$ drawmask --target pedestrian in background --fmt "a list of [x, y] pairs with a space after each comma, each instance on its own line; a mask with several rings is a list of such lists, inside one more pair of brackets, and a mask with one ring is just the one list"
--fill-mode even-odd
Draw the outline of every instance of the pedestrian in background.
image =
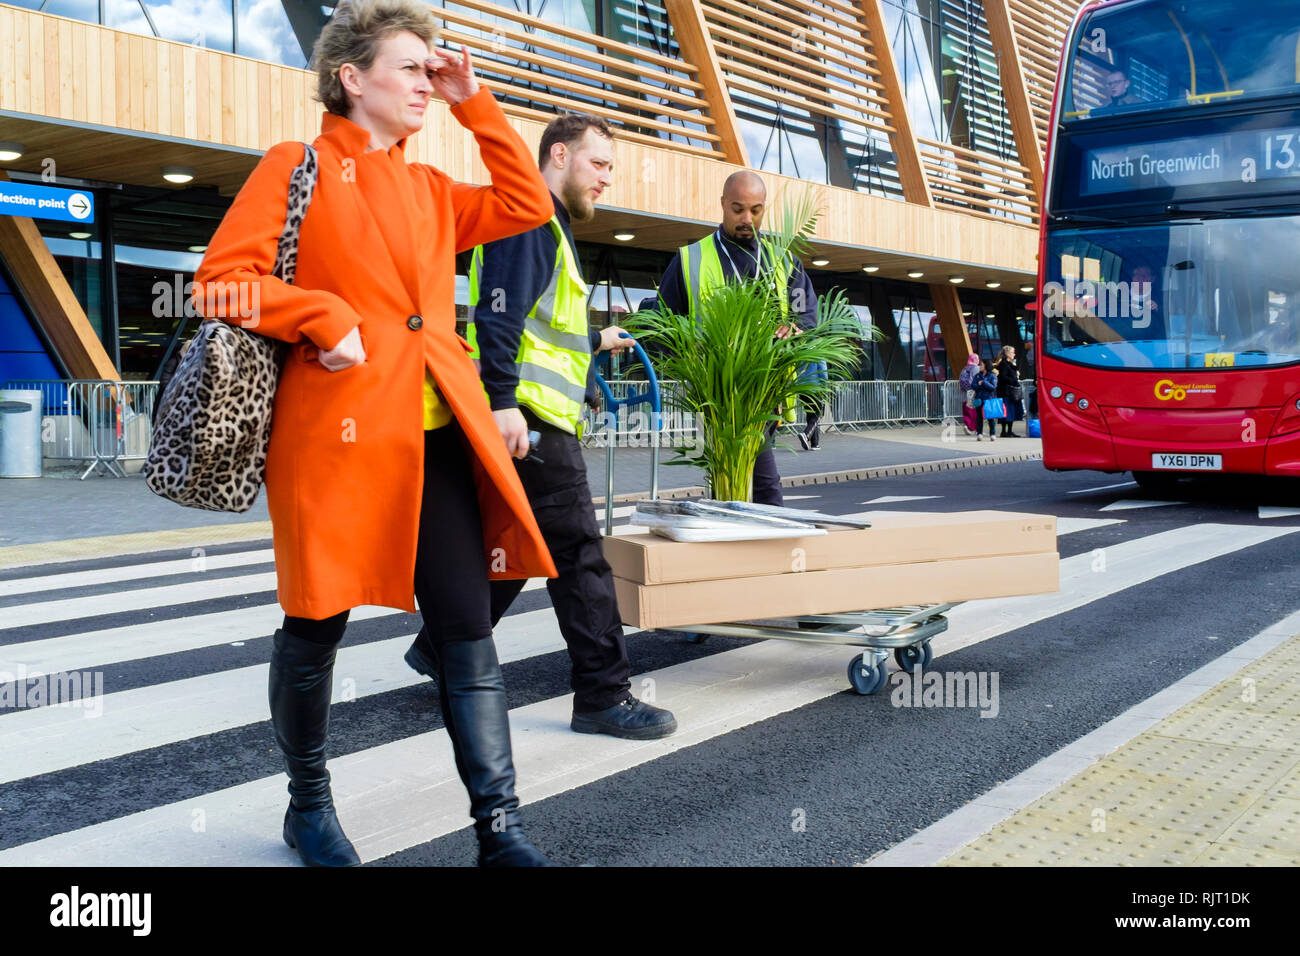
[[[553, 214], [549, 193], [526, 147], [489, 91], [479, 88], [468, 54], [431, 49], [438, 29], [433, 9], [418, 0], [343, 0], [319, 36], [313, 54], [325, 114], [315, 148], [320, 173], [301, 227], [293, 285], [273, 276], [292, 171], [310, 158], [301, 143], [283, 142], [265, 153], [215, 232], [195, 279], [198, 284], [255, 284], [260, 303], [256, 332], [289, 344], [277, 390], [266, 477], [283, 626], [274, 634], [269, 673], [270, 719], [291, 781], [282, 836], [308, 865], [357, 865], [360, 859], [337, 820], [325, 761], [333, 667], [351, 607], [375, 605], [422, 612], [436, 648], [445, 724], [478, 833], [480, 866], [548, 864], [523, 835], [515, 791], [505, 691], [491, 633], [489, 573], [516, 579], [556, 573], [464, 343], [455, 333], [454, 258], [458, 251], [536, 227]], [[461, 185], [431, 166], [405, 161], [406, 139], [420, 130], [435, 93], [474, 137], [492, 186]], [[241, 322], [239, 313], [222, 308], [205, 317]]]
[[965, 366], [959, 376], [959, 385], [963, 398], [963, 421], [968, 434], [974, 434], [978, 436], [980, 432], [980, 415], [974, 400], [975, 381], [980, 372], [980, 359], [976, 353], [970, 353]]
[[1013, 430], [1012, 426], [1015, 421], [1024, 417], [1023, 392], [1015, 359], [1015, 348], [1008, 345], [1002, 347], [995, 369], [998, 374], [998, 387], [997, 396], [1005, 400], [1007, 416], [1002, 423], [1001, 437], [1020, 437]]
[[[824, 402], [821, 396], [805, 395], [801, 402], [805, 412], [805, 424], [801, 431], [797, 432], [797, 436], [804, 450], [816, 450], [820, 448], [821, 431], [819, 421], [822, 414]], [[822, 383], [827, 380], [828, 371], [826, 362], [819, 362], [805, 367], [800, 376], [800, 380]]]
[[[990, 441], [995, 441], [995, 424], [999, 419], [987, 417], [984, 413], [983, 405], [986, 400], [997, 397], [998, 379], [998, 371], [990, 369], [988, 360], [980, 358], [977, 373], [974, 379], [975, 400], [979, 417], [988, 423]], [[977, 441], [982, 440], [981, 423], [977, 418], [976, 431]]]

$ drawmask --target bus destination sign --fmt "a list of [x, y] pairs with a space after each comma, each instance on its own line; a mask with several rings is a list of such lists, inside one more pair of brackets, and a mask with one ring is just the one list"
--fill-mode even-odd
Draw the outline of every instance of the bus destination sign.
[[1213, 185], [1233, 186], [1300, 175], [1300, 129], [1274, 129], [1218, 133], [1154, 142], [1117, 145], [1085, 150], [1082, 157], [1081, 194], [1086, 196], [1155, 189]]

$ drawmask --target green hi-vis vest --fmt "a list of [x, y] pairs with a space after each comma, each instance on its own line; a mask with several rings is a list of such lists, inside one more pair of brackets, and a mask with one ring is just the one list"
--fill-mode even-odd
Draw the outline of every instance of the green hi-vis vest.
[[[587, 302], [589, 290], [580, 272], [576, 255], [569, 245], [558, 219], [553, 216], [549, 222], [558, 242], [554, 269], [549, 283], [526, 317], [517, 358], [519, 381], [516, 393], [517, 401], [545, 421], [571, 434], [578, 434], [592, 353], [589, 340]], [[484, 247], [480, 245], [473, 250], [469, 278], [469, 317], [466, 337], [472, 348], [472, 356], [477, 359], [479, 355], [475, 326], [479, 302], [484, 293], [479, 287]], [[492, 292], [487, 292], [487, 314], [493, 310]]]
[[[679, 249], [679, 254], [685, 286], [687, 290], [689, 316], [695, 317], [698, 304], [702, 298], [725, 284], [725, 276], [717, 245], [717, 235], [716, 230], [697, 242]], [[788, 261], [775, 263], [774, 277], [783, 292], [787, 291], [792, 269]], [[782, 295], [780, 299], [783, 316], [788, 316], [789, 310], [788, 295]]]

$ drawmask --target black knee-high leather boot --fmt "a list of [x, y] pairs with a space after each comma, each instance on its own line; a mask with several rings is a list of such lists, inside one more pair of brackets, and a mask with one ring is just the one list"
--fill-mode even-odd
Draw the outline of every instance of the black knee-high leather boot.
[[521, 826], [510, 740], [506, 694], [493, 640], [489, 639], [445, 643], [431, 647], [437, 669], [439, 693], [445, 724], [452, 742], [458, 772], [469, 793], [471, 813], [479, 843], [479, 867], [547, 866], [552, 865], [525, 837]]
[[283, 828], [284, 841], [310, 866], [360, 866], [359, 856], [342, 830], [335, 813], [326, 766], [326, 744], [336, 646], [310, 642], [283, 630], [275, 631], [268, 686], [272, 723], [290, 780], [291, 801], [285, 816]]

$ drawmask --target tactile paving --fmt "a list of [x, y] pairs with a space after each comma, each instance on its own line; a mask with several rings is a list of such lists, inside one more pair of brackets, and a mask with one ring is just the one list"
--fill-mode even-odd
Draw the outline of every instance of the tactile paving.
[[1251, 664], [950, 856], [943, 865], [1293, 865], [1300, 860], [1300, 635]]

